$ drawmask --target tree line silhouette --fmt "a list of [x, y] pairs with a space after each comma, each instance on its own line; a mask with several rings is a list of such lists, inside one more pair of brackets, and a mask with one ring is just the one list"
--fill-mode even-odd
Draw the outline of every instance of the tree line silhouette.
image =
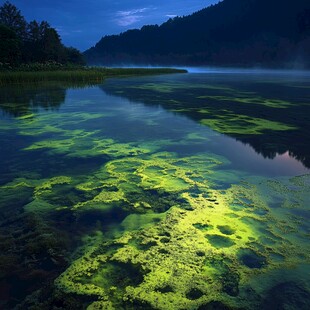
[[17, 7], [7, 1], [0, 7], [0, 62], [3, 64], [7, 64], [14, 66], [24, 63], [44, 62], [53, 61], [64, 64], [68, 63], [77, 64], [83, 64], [84, 62], [82, 54], [76, 49], [72, 47], [66, 47], [62, 44], [61, 39], [55, 28], [52, 28], [48, 22], [44, 21], [39, 22], [35, 20], [28, 23]]

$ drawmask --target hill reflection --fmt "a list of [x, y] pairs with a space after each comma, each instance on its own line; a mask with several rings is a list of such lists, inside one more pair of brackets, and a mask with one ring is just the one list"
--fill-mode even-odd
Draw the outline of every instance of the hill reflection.
[[310, 134], [310, 111], [309, 92], [310, 86], [303, 75], [293, 77], [279, 74], [275, 75], [253, 74], [247, 72], [243, 74], [193, 74], [130, 79], [110, 80], [101, 86], [102, 90], [111, 95], [123, 97], [135, 102], [140, 102], [146, 105], [159, 106], [174, 113], [185, 115], [191, 119], [209, 127], [214, 130], [229, 136], [245, 144], [249, 144], [256, 152], [266, 158], [272, 159], [281, 154], [288, 154], [304, 164], [308, 168], [310, 168], [310, 145], [306, 142]]

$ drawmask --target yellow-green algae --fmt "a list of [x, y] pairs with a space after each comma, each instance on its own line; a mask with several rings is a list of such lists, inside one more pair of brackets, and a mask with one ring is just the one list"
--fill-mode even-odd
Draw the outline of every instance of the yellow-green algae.
[[[282, 269], [294, 269], [300, 262], [309, 262], [307, 231], [303, 233], [299, 230], [300, 225], [307, 225], [302, 218], [291, 211], [301, 211], [309, 202], [309, 176], [296, 177], [289, 180], [253, 180], [234, 185], [225, 190], [213, 190], [217, 178], [222, 179], [223, 171], [216, 171], [216, 167], [225, 163], [224, 159], [208, 153], [180, 158], [175, 154], [167, 152], [148, 154], [141, 152], [127, 154], [126, 149], [91, 175], [73, 177], [59, 176], [40, 180], [20, 178], [1, 187], [1, 191], [14, 191], [25, 187], [33, 190], [33, 200], [25, 207], [25, 211], [47, 212], [60, 210], [64, 207], [71, 208], [73, 212], [86, 212], [90, 209], [98, 209], [105, 212], [111, 208], [123, 208], [139, 214], [130, 214], [120, 225], [108, 234], [98, 233], [94, 242], [84, 241], [87, 245], [83, 253], [56, 281], [57, 288], [68, 294], [75, 294], [91, 298], [89, 309], [134, 309], [136, 304], [146, 308], [163, 309], [195, 309], [214, 301], [221, 302], [231, 307], [253, 308], [259, 304], [258, 298], [248, 300], [248, 290], [255, 290], [262, 294], [272, 285], [266, 282], [257, 289], [255, 279]], [[62, 194], [76, 191], [80, 193], [69, 202], [61, 199]], [[275, 207], [271, 203], [278, 202], [281, 207]], [[104, 141], [109, 145], [113, 141]], [[152, 195], [152, 191], [156, 191], [156, 196]], [[50, 198], [59, 197], [58, 201]]]
[[163, 93], [171, 93], [175, 91], [187, 89], [206, 89], [212, 91], [222, 91], [228, 95], [210, 95], [212, 94], [198, 96], [197, 99], [208, 99], [220, 101], [226, 101], [240, 103], [261, 105], [272, 108], [287, 108], [293, 105], [293, 103], [283, 100], [272, 98], [265, 98], [260, 96], [255, 92], [242, 91], [223, 85], [214, 85], [195, 83], [196, 84], [182, 83], [145, 83], [145, 84], [133, 86], [129, 87], [132, 89], [147, 90]]
[[70, 184], [72, 182], [72, 178], [71, 177], [63, 176], [57, 176], [59, 177], [54, 177], [36, 187], [34, 193], [34, 197], [37, 197], [42, 195], [44, 193], [53, 191], [52, 190], [53, 186], [58, 185], [66, 184]]
[[[204, 188], [210, 184], [206, 181], [206, 176], [214, 173], [213, 168], [223, 163], [224, 159], [213, 155], [208, 157], [201, 155], [179, 158], [170, 153], [157, 153], [149, 155], [146, 159], [135, 156], [118, 159], [108, 162], [100, 171], [96, 172], [90, 177], [86, 183], [81, 183], [76, 186], [77, 189], [85, 192], [89, 191], [98, 190], [93, 199], [77, 203], [72, 209], [99, 208], [106, 208], [108, 203], [117, 202], [128, 208], [141, 210], [152, 209], [151, 203], [154, 198], [145, 194], [143, 192], [156, 190], [163, 193], [180, 193], [198, 187]], [[144, 202], [143, 196], [147, 198]]]
[[[269, 190], [268, 195], [262, 197], [261, 186], [265, 191], [269, 183], [254, 185], [244, 182], [243, 184], [235, 185], [226, 190], [212, 190], [206, 183], [196, 183], [197, 188], [203, 189], [200, 194], [193, 193], [188, 189], [175, 187], [174, 191], [179, 191], [182, 198], [191, 206], [190, 210], [184, 209], [178, 202], [162, 217], [160, 222], [144, 226], [141, 221], [132, 226], [127, 222], [136, 218], [124, 219], [124, 227], [132, 227], [123, 233], [116, 233], [114, 238], [107, 242], [103, 236], [92, 246], [87, 248], [84, 255], [75, 261], [56, 281], [56, 285], [64, 292], [90, 296], [94, 301], [88, 309], [118, 309], [130, 307], [136, 303], [155, 309], [196, 309], [213, 301], [219, 301], [231, 307], [252, 308], [258, 306], [260, 298], [249, 300], [248, 291], [256, 288], [253, 279], [278, 269], [285, 268], [291, 269], [303, 262], [310, 262], [307, 240], [293, 234], [301, 222], [295, 221], [289, 224], [293, 229], [283, 231], [283, 222], [268, 204], [274, 190]], [[300, 207], [304, 206], [305, 193], [309, 190], [309, 176], [289, 180], [289, 185], [297, 186], [298, 190], [290, 194], [291, 200]], [[246, 255], [254, 255], [254, 263], [250, 261], [248, 263]], [[124, 276], [128, 270], [134, 270], [128, 277]], [[242, 254], [245, 249], [251, 254]], [[265, 290], [271, 285], [266, 282]], [[265, 292], [261, 287], [259, 292]], [[135, 280], [129, 279], [136, 276]], [[289, 203], [284, 201], [285, 206]], [[190, 185], [192, 181], [187, 180]]]
[[62, 127], [74, 126], [90, 120], [101, 118], [108, 115], [98, 113], [72, 112], [68, 118], [69, 113], [57, 114], [37, 114], [32, 117], [18, 117], [19, 122], [16, 125], [20, 130], [19, 134], [32, 136], [41, 135], [48, 133], [62, 133], [68, 136], [74, 136], [75, 129], [74, 131], [71, 127], [68, 131]]
[[[209, 99], [221, 101], [237, 102], [238, 103], [253, 104], [262, 105], [267, 107], [276, 108], [287, 108], [293, 105], [293, 104], [287, 101], [278, 99], [273, 99], [265, 98], [257, 96], [256, 97], [250, 96], [252, 97], [246, 95], [240, 96], [242, 94], [238, 93], [237, 92], [236, 96], [218, 96], [220, 95], [213, 96], [209, 95], [199, 96], [196, 98], [201, 99]], [[251, 95], [255, 95], [255, 93], [250, 93]]]
[[[26, 136], [42, 136], [42, 140], [37, 140], [23, 149], [24, 151], [45, 150], [49, 154], [63, 154], [69, 157], [79, 157], [81, 158], [106, 155], [110, 157], [135, 156], [156, 151], [164, 145], [181, 143], [178, 141], [172, 141], [165, 139], [153, 142], [134, 142], [122, 143], [109, 138], [105, 138], [100, 130], [86, 131], [80, 127], [84, 121], [100, 118], [111, 117], [108, 113], [104, 114], [96, 113], [80, 113], [76, 112], [69, 115], [65, 113], [57, 115], [37, 115], [32, 119], [20, 119], [18, 125], [19, 133]], [[183, 143], [193, 143], [192, 138], [185, 136]]]
[[[31, 129], [32, 134], [46, 134], [48, 133], [59, 134], [55, 137], [38, 141], [24, 148], [25, 151], [29, 151], [43, 149], [47, 149], [50, 154], [64, 154], [70, 157], [86, 157], [102, 155], [106, 155], [111, 157], [132, 156], [138, 155], [150, 152], [159, 147], [155, 144], [151, 144], [137, 145], [137, 143], [118, 143], [112, 139], [95, 138], [99, 131], [86, 131], [79, 129], [71, 130], [67, 130], [51, 126], [45, 126], [37, 131]], [[23, 134], [28, 135], [27, 132], [22, 131]], [[40, 127], [40, 123], [36, 126]]]
[[[71, 177], [65, 176], [57, 176], [49, 179], [17, 178], [10, 182], [0, 187], [0, 194], [3, 196], [7, 196], [16, 197], [20, 191], [24, 191], [25, 187], [31, 191], [30, 197], [32, 197], [31, 201], [24, 206], [24, 210], [28, 212], [43, 213], [50, 211], [54, 211], [62, 207], [67, 207], [63, 205], [55, 205], [55, 203], [51, 202], [50, 198], [54, 196], [57, 191], [57, 186], [63, 190], [64, 190], [64, 185], [69, 185], [74, 182]], [[62, 199], [60, 196], [60, 200]]]
[[[89, 309], [134, 309], [138, 303], [141, 307], [159, 309], [195, 309], [214, 301], [221, 302], [231, 307], [253, 308], [259, 303], [258, 299], [248, 300], [248, 291], [256, 288], [255, 279], [284, 268], [293, 269], [302, 262], [310, 263], [306, 229], [304, 234], [297, 230], [301, 224], [306, 225], [298, 214], [290, 211], [303, 211], [303, 207], [308, 205], [309, 176], [283, 180], [257, 181], [256, 185], [245, 182], [231, 187], [226, 190], [215, 190], [214, 185], [219, 181], [225, 181], [224, 171], [216, 171], [217, 167], [228, 162], [221, 157], [206, 153], [180, 158], [175, 154], [166, 152], [152, 153], [160, 147], [148, 144], [118, 143], [111, 139], [95, 139], [96, 132], [88, 133], [81, 131], [70, 132], [64, 129], [59, 133], [62, 140], [44, 140], [30, 146], [26, 150], [42, 148], [52, 149], [57, 153], [80, 157], [96, 154], [106, 155], [113, 159], [92, 174], [75, 176], [55, 176], [48, 179], [20, 178], [0, 187], [1, 191], [15, 192], [22, 188], [32, 189], [32, 201], [25, 206], [25, 211], [48, 212], [69, 208], [74, 212], [85, 212], [96, 209], [105, 212], [115, 207], [137, 213], [126, 217], [118, 229], [106, 235], [99, 232], [94, 242], [84, 241], [88, 245], [81, 256], [57, 279], [56, 284], [61, 291], [91, 298]], [[266, 282], [258, 290], [261, 295], [271, 286]], [[185, 141], [201, 138], [191, 135], [185, 137]], [[280, 208], [273, 208], [274, 201], [279, 201]], [[236, 181], [236, 177], [233, 173], [230, 178]]]
[[[33, 199], [24, 208], [29, 211], [56, 210], [67, 208], [82, 211], [92, 209], [108, 210], [114, 208], [116, 203], [122, 209], [143, 212], [152, 209], [151, 202], [154, 202], [154, 195], [152, 191], [157, 190], [156, 198], [158, 202], [156, 212], [161, 212], [173, 205], [175, 199], [180, 198], [180, 193], [198, 187], [203, 187], [212, 183], [206, 181], [208, 175], [215, 181], [213, 168], [227, 162], [223, 157], [207, 154], [178, 158], [175, 154], [166, 152], [150, 154], [146, 157], [144, 155], [152, 150], [147, 147], [135, 146], [131, 144], [117, 143], [111, 139], [95, 140], [96, 147], [102, 154], [119, 159], [112, 160], [90, 175], [78, 175], [74, 177], [64, 176], [56, 176], [49, 179], [38, 179], [32, 178], [16, 179], [0, 188], [4, 189], [8, 188], [29, 187], [33, 192]], [[49, 141], [38, 142], [25, 150], [44, 147], [55, 148], [56, 153], [64, 153], [71, 157], [75, 153], [70, 149], [72, 140], [66, 139], [53, 144]], [[93, 149], [82, 149], [78, 156], [93, 154]], [[82, 141], [85, 133], [81, 132], [81, 136], [77, 136], [77, 140]], [[162, 192], [162, 198], [158, 199], [157, 194]], [[170, 197], [165, 197], [165, 193], [169, 193]], [[67, 199], [60, 199], [63, 195]], [[58, 200], [52, 197], [59, 197]], [[144, 196], [145, 200], [140, 199]]]
[[246, 115], [227, 113], [225, 113], [221, 115], [213, 115], [214, 118], [202, 119], [200, 123], [208, 126], [214, 130], [222, 133], [231, 134], [250, 134], [255, 135], [262, 134], [269, 130], [278, 131], [294, 130], [298, 128], [282, 123], [265, 119], [252, 117]]
[[25, 115], [23, 115], [15, 118], [18, 120], [22, 120], [31, 118], [31, 119], [36, 115], [34, 113], [30, 113]]
[[[165, 93], [169, 93], [182, 89], [182, 90], [187, 89], [199, 89], [218, 90], [225, 91], [233, 93], [237, 91], [233, 88], [223, 85], [224, 86], [199, 83], [192, 84], [186, 83], [145, 83], [140, 85], [130, 86], [131, 89], [145, 90], [156, 91], [154, 92]], [[247, 92], [242, 92], [245, 93], [249, 93]]]
[[[163, 104], [169, 111], [176, 112], [185, 113], [191, 116], [195, 119], [199, 119], [201, 124], [208, 126], [216, 131], [227, 134], [238, 134], [254, 135], [266, 133], [268, 131], [278, 131], [297, 130], [298, 128], [293, 125], [280, 122], [272, 119], [276, 114], [277, 109], [296, 109], [296, 104], [283, 99], [279, 99], [261, 96], [255, 92], [242, 91], [223, 85], [218, 85], [179, 83], [143, 83], [145, 84], [131, 86], [127, 89], [135, 89], [149, 91], [155, 93], [155, 98], [162, 97]], [[185, 98], [181, 101], [169, 99], [170, 97], [159, 93], [170, 93], [189, 90], [184, 96], [195, 96], [195, 89], [203, 90], [208, 94], [197, 96], [195, 101], [190, 101], [190, 105]], [[251, 116], [254, 115], [266, 115], [267, 118]], [[149, 97], [150, 102], [154, 102], [153, 98]], [[217, 95], [220, 90], [223, 94]], [[229, 110], [223, 108], [229, 106]], [[193, 93], [189, 92], [193, 89]], [[148, 97], [151, 94], [147, 93]]]

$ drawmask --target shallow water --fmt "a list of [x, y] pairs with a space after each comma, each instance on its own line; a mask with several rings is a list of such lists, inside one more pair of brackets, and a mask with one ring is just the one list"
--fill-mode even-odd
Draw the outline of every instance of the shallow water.
[[43, 309], [86, 309], [264, 309], [308, 309], [310, 304], [309, 210], [310, 168], [310, 85], [307, 73], [299, 74], [254, 71], [224, 72], [219, 70], [214, 72], [132, 78], [112, 79], [99, 86], [81, 88], [52, 84], [2, 88], [0, 98], [1, 115], [0, 154], [0, 286], [1, 308], [29, 309], [35, 305]]

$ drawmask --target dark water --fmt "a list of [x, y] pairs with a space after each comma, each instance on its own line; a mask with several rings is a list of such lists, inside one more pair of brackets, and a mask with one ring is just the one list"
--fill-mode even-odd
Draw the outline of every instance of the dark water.
[[83, 88], [79, 85], [66, 86], [56, 83], [1, 88], [0, 157], [0, 308], [11, 309], [166, 309], [310, 309], [309, 191], [310, 187], [310, 91], [309, 74], [284, 72], [217, 71], [215, 72], [108, 80], [103, 85]]

